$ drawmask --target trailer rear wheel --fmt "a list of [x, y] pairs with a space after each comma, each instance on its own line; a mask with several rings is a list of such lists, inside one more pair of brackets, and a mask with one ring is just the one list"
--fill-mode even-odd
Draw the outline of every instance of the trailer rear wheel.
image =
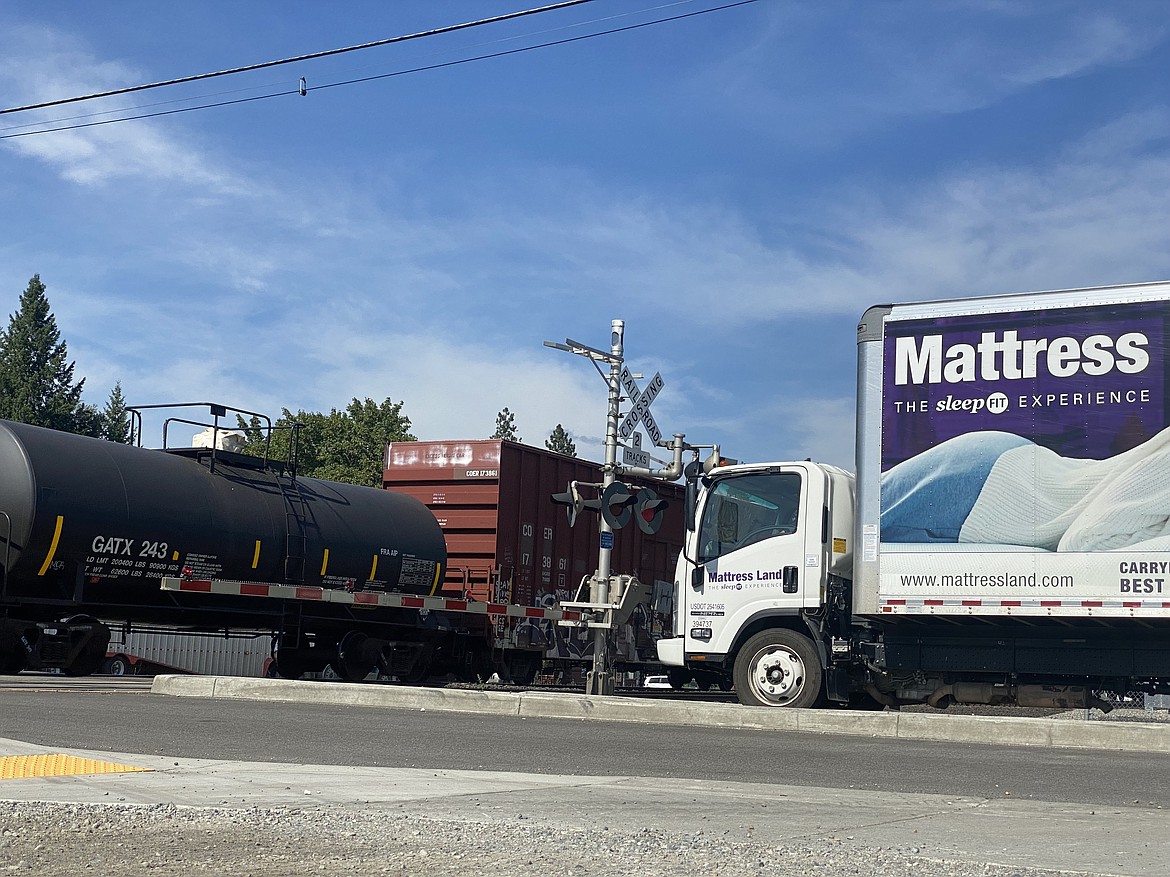
[[132, 675], [135, 673], [135, 669], [127, 656], [119, 654], [106, 659], [101, 668], [102, 672], [107, 675], [119, 676]]
[[816, 706], [821, 702], [823, 673], [815, 646], [809, 638], [788, 629], [769, 629], [756, 634], [747, 641], [737, 655], [734, 667], [734, 686], [741, 703], [758, 706], [804, 708]]

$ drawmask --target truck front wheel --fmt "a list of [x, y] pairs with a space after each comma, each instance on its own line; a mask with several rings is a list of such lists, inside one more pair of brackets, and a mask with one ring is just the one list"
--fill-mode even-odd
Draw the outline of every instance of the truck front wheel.
[[821, 702], [823, 673], [815, 646], [809, 638], [788, 629], [769, 629], [756, 634], [747, 641], [737, 655], [734, 666], [734, 686], [740, 702], [746, 705], [805, 708], [817, 706]]

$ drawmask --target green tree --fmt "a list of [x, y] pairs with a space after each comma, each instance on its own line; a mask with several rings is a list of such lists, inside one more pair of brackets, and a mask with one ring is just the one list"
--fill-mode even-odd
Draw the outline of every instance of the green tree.
[[101, 433], [103, 438], [117, 443], [131, 443], [130, 426], [124, 398], [120, 382], [117, 382], [101, 415]]
[[497, 414], [496, 428], [494, 433], [488, 438], [495, 439], [501, 439], [519, 442], [523, 440], [518, 436], [516, 431], [514, 414], [506, 407]]
[[74, 415], [72, 428], [68, 431], [96, 438], [105, 438], [105, 428], [103, 412], [93, 405], [86, 403], [80, 403]]
[[[411, 421], [401, 411], [403, 403], [394, 403], [389, 398], [378, 404], [371, 399], [360, 400], [355, 397], [343, 411], [333, 409], [328, 413], [283, 410], [282, 415], [274, 424], [269, 453], [270, 460], [283, 461], [291, 460], [294, 434], [297, 442], [296, 455], [298, 473], [306, 476], [376, 487], [382, 484], [385, 445], [390, 442], [417, 440], [410, 432]], [[247, 421], [237, 417], [239, 428], [246, 434], [248, 454], [263, 456], [266, 440], [264, 424], [254, 417]], [[301, 428], [294, 430], [293, 424], [299, 424]]]
[[559, 422], [545, 443], [546, 448], [554, 452], [568, 456], [576, 457], [577, 453], [575, 444], [563, 427]]
[[0, 417], [59, 430], [100, 435], [100, 415], [96, 408], [80, 402], [84, 378], [74, 383], [73, 377], [75, 362], [68, 361], [66, 343], [62, 340], [46, 294], [46, 289], [38, 274], [32, 277], [20, 299], [19, 309], [10, 318], [8, 326], [0, 335]]

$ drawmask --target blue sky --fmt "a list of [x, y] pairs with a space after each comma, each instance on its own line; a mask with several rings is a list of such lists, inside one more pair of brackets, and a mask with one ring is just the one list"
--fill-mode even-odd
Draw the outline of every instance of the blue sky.
[[[132, 404], [210, 400], [264, 412], [342, 408], [353, 396], [402, 401], [420, 439], [484, 438], [507, 405], [524, 440], [538, 445], [562, 422], [584, 455], [598, 460], [606, 413], [605, 385], [587, 361], [542, 346], [568, 337], [603, 348], [612, 318], [625, 319], [629, 367], [667, 382], [653, 409], [660, 427], [744, 460], [807, 458], [852, 465], [856, 320], [871, 303], [1170, 279], [1170, 3], [1153, 2], [790, 2], [770, 0], [594, 39], [343, 87], [323, 86], [711, 8], [721, 1], [596, 0], [581, 6], [473, 30], [165, 89], [0, 117], [0, 136], [31, 122], [181, 99], [221, 100], [295, 88], [304, 75], [309, 94], [0, 141], [0, 312], [11, 314], [30, 276], [39, 272], [91, 403], [102, 405], [117, 380]], [[0, 8], [0, 102], [6, 107], [191, 75], [417, 32], [538, 5], [499, 0], [407, 2], [8, 2]]]

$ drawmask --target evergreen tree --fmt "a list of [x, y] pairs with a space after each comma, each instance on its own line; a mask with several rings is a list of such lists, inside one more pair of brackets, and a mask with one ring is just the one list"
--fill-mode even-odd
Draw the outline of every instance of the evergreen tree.
[[101, 413], [101, 429], [102, 437], [110, 441], [121, 443], [130, 443], [131, 438], [129, 420], [120, 382], [117, 382], [108, 400], [105, 408]]
[[0, 335], [0, 417], [59, 430], [95, 434], [100, 430], [100, 418], [96, 409], [80, 401], [85, 378], [73, 383], [74, 363], [67, 360], [67, 344], [62, 340], [46, 295], [46, 289], [38, 274], [33, 276], [21, 297], [18, 311], [11, 316], [8, 326]]
[[498, 413], [495, 432], [488, 438], [495, 439], [501, 439], [519, 442], [523, 439], [518, 437], [516, 432], [514, 415], [506, 406]]
[[577, 455], [575, 444], [559, 422], [545, 443], [546, 448], [554, 452], [573, 457]]
[[72, 426], [69, 431], [94, 438], [105, 438], [105, 425], [103, 412], [93, 405], [86, 403], [80, 403], [74, 414]]

